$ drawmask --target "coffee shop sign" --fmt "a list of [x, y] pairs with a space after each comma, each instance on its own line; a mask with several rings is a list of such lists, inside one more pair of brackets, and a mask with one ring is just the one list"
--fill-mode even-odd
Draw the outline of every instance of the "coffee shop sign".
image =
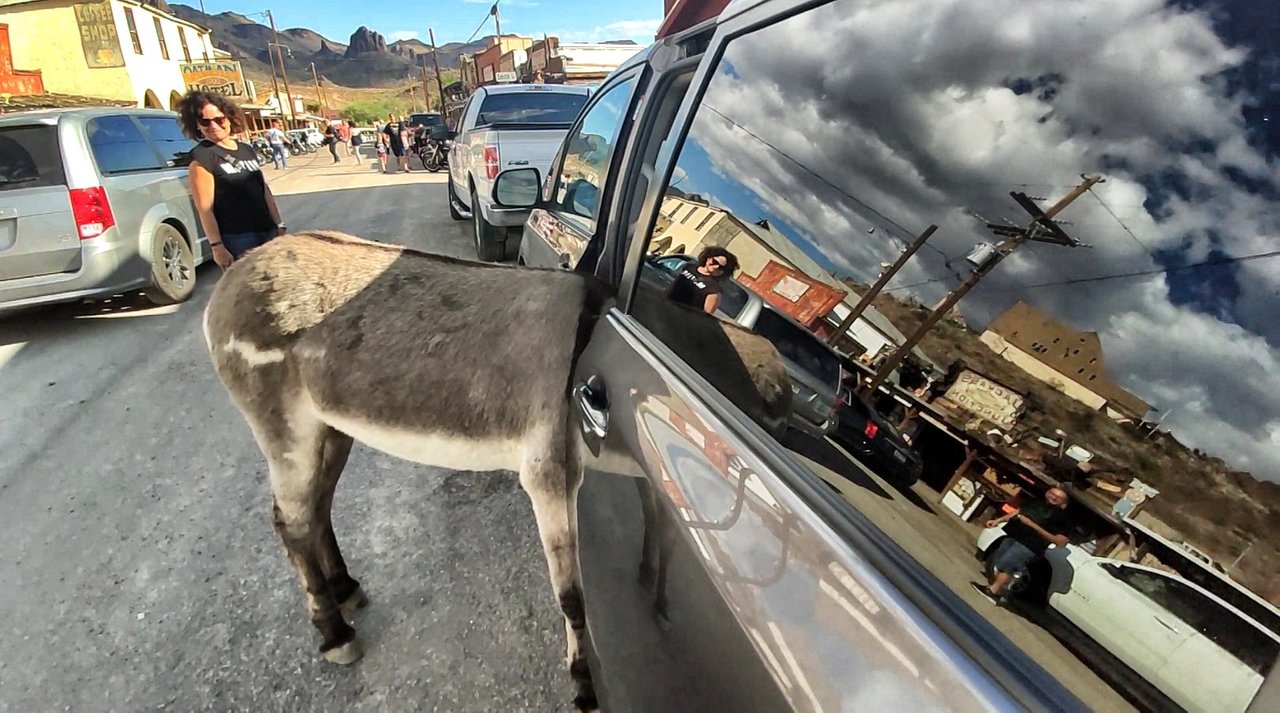
[[180, 64], [184, 85], [190, 90], [197, 90], [220, 94], [232, 99], [243, 100], [247, 99], [246, 86], [239, 61]]

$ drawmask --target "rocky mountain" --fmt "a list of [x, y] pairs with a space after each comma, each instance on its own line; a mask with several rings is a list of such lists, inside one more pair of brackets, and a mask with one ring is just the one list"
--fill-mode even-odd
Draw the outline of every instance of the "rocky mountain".
[[[306, 28], [280, 29], [279, 42], [287, 48], [284, 52], [284, 66], [292, 83], [308, 82], [313, 61], [319, 75], [330, 82], [353, 88], [388, 87], [403, 84], [409, 78], [417, 79], [422, 65], [432, 72], [431, 49], [419, 40], [404, 40], [390, 43], [379, 33], [362, 25], [354, 31], [347, 43], [335, 41]], [[233, 53], [251, 78], [258, 78], [258, 92], [265, 91], [272, 71], [267, 44], [275, 41], [264, 18], [252, 18], [236, 13], [207, 14], [184, 4], [172, 4], [168, 10], [180, 18], [211, 29], [215, 46]], [[453, 42], [438, 47], [441, 70], [456, 68], [461, 54], [479, 51], [490, 44], [491, 38], [487, 37], [468, 44]], [[149, 0], [158, 6], [166, 0]]]

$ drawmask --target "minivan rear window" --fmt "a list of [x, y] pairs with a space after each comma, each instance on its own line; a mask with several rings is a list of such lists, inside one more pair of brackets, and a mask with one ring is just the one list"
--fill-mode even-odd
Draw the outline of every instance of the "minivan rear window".
[[159, 169], [163, 166], [135, 122], [127, 115], [98, 117], [88, 122], [87, 131], [90, 145], [101, 173], [105, 175]]
[[490, 94], [483, 100], [476, 122], [477, 126], [500, 124], [555, 125], [569, 125], [575, 120], [588, 97], [583, 94], [572, 94], [560, 92], [528, 92]]
[[0, 191], [14, 189], [65, 185], [66, 180], [60, 152], [56, 126], [40, 124], [35, 125], [0, 128]]

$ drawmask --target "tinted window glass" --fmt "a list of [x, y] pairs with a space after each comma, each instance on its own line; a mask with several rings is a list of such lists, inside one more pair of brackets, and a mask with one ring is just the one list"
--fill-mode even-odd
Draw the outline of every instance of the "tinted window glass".
[[173, 166], [186, 166], [189, 162], [189, 153], [196, 143], [183, 135], [177, 123], [174, 119], [166, 117], [140, 117], [139, 121], [161, 154], [168, 161], [173, 161]]
[[[1255, 14], [1241, 3], [1155, 1], [1144, 14], [1118, 3], [1074, 4], [1072, 20], [1051, 26], [1028, 4], [959, 10], [951, 3], [836, 0], [728, 40], [672, 142], [673, 165], [657, 165], [659, 207], [637, 220], [637, 238], [657, 258], [723, 247], [740, 263], [730, 278], [843, 355], [855, 389], [879, 372], [900, 374], [913, 388], [861, 395], [888, 424], [905, 424], [924, 467], [910, 494], [894, 493], [894, 470], [831, 453], [827, 403], [794, 387], [789, 420], [778, 440], [908, 553], [1094, 710], [1124, 709], [1131, 694], [1123, 680], [1028, 617], [1007, 615], [972, 589], [974, 538], [947, 535], [961, 518], [972, 533], [1010, 508], [1043, 502], [1051, 482], [1075, 482], [1080, 488], [1059, 534], [1098, 533], [1097, 554], [1127, 559], [1132, 543], [1169, 568], [1201, 567], [1147, 532], [1170, 533], [1231, 567], [1231, 580], [1263, 597], [1273, 597], [1280, 545], [1273, 523], [1280, 510], [1280, 454], [1272, 445], [1280, 427], [1279, 254], [1263, 236], [1280, 235], [1280, 93], [1272, 80], [1280, 55], [1269, 31], [1277, 9]], [[747, 340], [724, 332], [722, 322], [670, 303], [656, 267], [640, 271], [634, 316], [746, 415], [766, 426], [767, 366]], [[938, 230], [895, 272], [843, 334], [836, 326], [930, 224]], [[1158, 592], [1179, 615], [1205, 626], [1175, 585]], [[1122, 616], [1096, 601], [1084, 616]], [[1160, 52], [1162, 72], [1153, 75], [1148, 52]], [[1034, 580], [1023, 597], [1045, 605]], [[769, 321], [747, 327], [764, 340]], [[918, 345], [900, 348], [924, 324]], [[1150, 528], [1127, 527], [1120, 515]]]
[[110, 174], [161, 168], [162, 165], [147, 143], [140, 130], [131, 117], [122, 115], [97, 118], [89, 121], [87, 127], [89, 142], [100, 171], [104, 174]]
[[409, 124], [416, 127], [427, 127], [427, 128], [444, 125], [444, 121], [441, 115], [433, 113], [420, 113], [410, 115]]
[[557, 209], [563, 214], [584, 219], [585, 229], [593, 232], [598, 211], [601, 190], [609, 176], [609, 169], [636, 82], [634, 77], [610, 88], [589, 110], [578, 127], [566, 140], [554, 200]]
[[66, 185], [56, 127], [43, 125], [6, 128], [0, 128], [0, 191], [4, 190], [57, 185]]
[[800, 368], [835, 389], [840, 379], [840, 359], [811, 332], [793, 323], [769, 309], [765, 309], [760, 314], [754, 326], [755, 331], [769, 340], [778, 350], [784, 358], [790, 361]]
[[530, 91], [509, 93], [488, 94], [481, 104], [475, 126], [483, 126], [495, 124], [522, 124], [531, 125], [554, 124], [571, 124], [575, 119], [588, 98], [582, 94], [547, 91]]

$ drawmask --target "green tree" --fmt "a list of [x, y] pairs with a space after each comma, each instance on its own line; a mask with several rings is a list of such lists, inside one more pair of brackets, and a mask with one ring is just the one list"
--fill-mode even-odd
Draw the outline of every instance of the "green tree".
[[368, 126], [385, 120], [388, 113], [399, 115], [404, 114], [407, 108], [405, 102], [390, 98], [375, 98], [362, 100], [350, 103], [343, 107], [339, 112], [342, 117], [360, 126]]

